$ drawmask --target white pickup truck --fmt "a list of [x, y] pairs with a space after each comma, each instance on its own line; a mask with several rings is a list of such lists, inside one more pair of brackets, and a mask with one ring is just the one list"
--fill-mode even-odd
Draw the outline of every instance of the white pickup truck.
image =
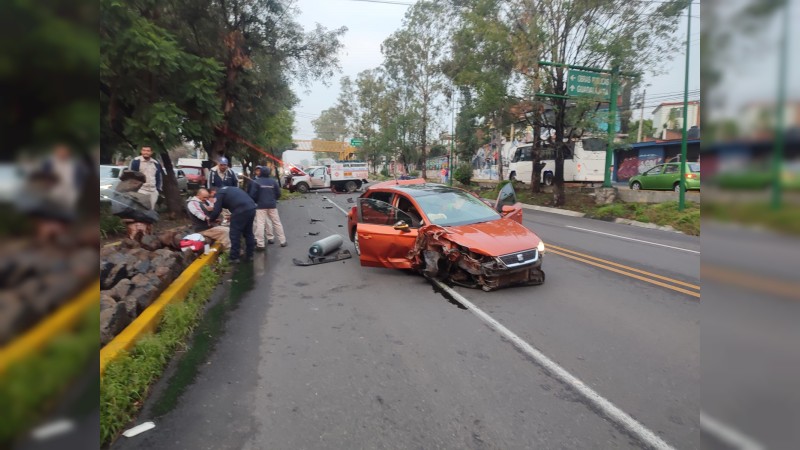
[[341, 162], [320, 166], [312, 166], [306, 169], [304, 173], [293, 173], [287, 177], [286, 186], [292, 191], [298, 191], [302, 193], [306, 193], [312, 190], [329, 188], [335, 191], [342, 192], [353, 192], [361, 188], [363, 184], [368, 182], [368, 168], [366, 163], [362, 162]]

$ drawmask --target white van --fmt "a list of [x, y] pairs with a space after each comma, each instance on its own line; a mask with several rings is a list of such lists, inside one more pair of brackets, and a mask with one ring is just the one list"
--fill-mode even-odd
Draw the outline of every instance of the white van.
[[[586, 138], [566, 143], [564, 150], [564, 182], [604, 182], [604, 170], [607, 144], [604, 139], [596, 138]], [[531, 183], [533, 166], [532, 143], [516, 145], [508, 170], [508, 177], [526, 183]], [[546, 146], [540, 149], [540, 162], [543, 166], [540, 172], [540, 183], [547, 185], [552, 185], [555, 171], [555, 149], [551, 146]]]

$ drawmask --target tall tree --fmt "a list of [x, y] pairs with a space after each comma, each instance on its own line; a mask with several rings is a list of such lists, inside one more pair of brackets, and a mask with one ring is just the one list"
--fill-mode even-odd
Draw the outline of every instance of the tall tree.
[[[412, 107], [420, 117], [420, 139], [419, 146], [422, 160], [426, 160], [426, 150], [428, 143], [429, 128], [433, 117], [438, 113], [441, 103], [441, 98], [446, 86], [442, 65], [446, 59], [449, 46], [447, 21], [442, 19], [446, 11], [439, 2], [418, 2], [407, 11], [401, 28], [384, 41], [381, 47], [385, 58], [384, 66], [389, 76], [402, 94], [413, 100]], [[422, 176], [427, 177], [424, 162], [422, 168]]]

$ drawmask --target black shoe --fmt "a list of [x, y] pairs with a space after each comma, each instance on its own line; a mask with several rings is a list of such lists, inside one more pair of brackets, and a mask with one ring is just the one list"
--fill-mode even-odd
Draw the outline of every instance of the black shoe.
[[268, 244], [274, 244], [274, 240], [273, 239], [269, 239], [268, 242]]
[[262, 252], [266, 250], [264, 246], [257, 246], [256, 249], [256, 251], [258, 251]]
[[287, 243], [285, 242], [283, 243], [281, 243], [280, 246], [282, 247], [286, 247], [287, 245]]

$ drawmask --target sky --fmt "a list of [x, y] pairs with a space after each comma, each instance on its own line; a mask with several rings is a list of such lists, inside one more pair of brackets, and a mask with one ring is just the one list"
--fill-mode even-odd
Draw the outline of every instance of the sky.
[[[297, 85], [293, 86], [301, 102], [294, 109], [296, 116], [294, 138], [301, 140], [313, 139], [315, 135], [311, 121], [323, 111], [336, 103], [339, 90], [339, 81], [343, 75], [354, 78], [359, 72], [379, 66], [383, 59], [380, 50], [381, 43], [393, 32], [401, 27], [403, 18], [408, 6], [390, 3], [410, 3], [414, 0], [384, 0], [388, 3], [352, 0], [299, 0], [295, 3], [300, 12], [298, 21], [306, 30], [311, 29], [318, 23], [329, 29], [345, 26], [349, 29], [342, 39], [344, 47], [339, 56], [342, 71], [328, 82], [328, 87], [318, 82], [307, 88]], [[682, 101], [684, 81], [685, 54], [683, 50], [671, 61], [664, 61], [665, 74], [655, 77], [646, 74], [644, 84], [648, 93], [645, 103], [645, 118], [649, 117], [660, 101]], [[699, 19], [693, 17], [691, 25], [689, 90], [698, 92], [700, 85], [699, 60]], [[686, 19], [685, 16], [678, 32], [682, 41], [686, 34]], [[692, 16], [700, 16], [700, 6], [693, 6]], [[697, 99], [699, 95], [690, 95], [690, 100]], [[638, 120], [638, 111], [633, 117]]]

